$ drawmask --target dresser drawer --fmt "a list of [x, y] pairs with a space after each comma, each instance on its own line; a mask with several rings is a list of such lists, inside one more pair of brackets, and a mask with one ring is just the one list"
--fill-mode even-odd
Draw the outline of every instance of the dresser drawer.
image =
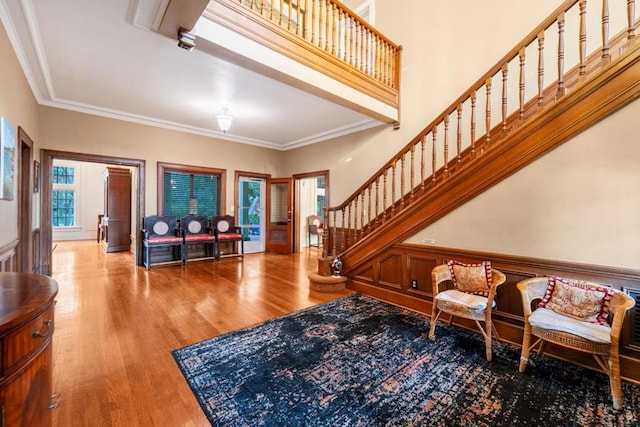
[[54, 330], [54, 308], [51, 304], [47, 309], [35, 318], [23, 325], [15, 331], [5, 336], [4, 341], [5, 353], [6, 357], [3, 362], [3, 372], [7, 373], [13, 370], [15, 364], [21, 364], [37, 350], [44, 348], [44, 345], [50, 341]]

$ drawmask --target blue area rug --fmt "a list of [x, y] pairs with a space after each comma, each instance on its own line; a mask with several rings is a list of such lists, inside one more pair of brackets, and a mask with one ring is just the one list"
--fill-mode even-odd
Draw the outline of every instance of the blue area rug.
[[424, 316], [357, 294], [271, 320], [251, 328], [237, 331], [176, 350], [173, 355], [210, 422], [217, 426], [617, 426], [640, 426], [640, 387], [623, 382], [625, 405], [621, 411], [613, 410], [607, 376], [546, 357], [533, 356], [526, 373], [518, 373], [519, 349], [508, 344], [494, 342], [493, 362], [486, 362], [483, 339], [479, 334], [439, 323], [435, 342], [428, 339], [429, 320]]

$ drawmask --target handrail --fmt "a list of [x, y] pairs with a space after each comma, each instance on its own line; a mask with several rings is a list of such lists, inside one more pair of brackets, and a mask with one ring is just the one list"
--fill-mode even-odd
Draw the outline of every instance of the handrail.
[[[608, 0], [603, 0], [600, 8], [601, 23], [598, 28], [592, 28], [586, 23], [587, 0], [567, 0], [483, 75], [340, 205], [324, 209], [328, 233], [324, 234], [324, 255], [336, 256], [367, 236], [370, 232], [407, 207], [420, 195], [439, 185], [507, 138], [510, 132], [521, 126], [589, 77], [601, 71], [616, 57], [623, 55], [630, 45], [634, 44], [637, 23], [634, 0], [615, 0], [619, 8], [627, 12], [616, 16], [626, 15], [624, 22], [613, 22]], [[574, 26], [578, 36], [576, 44], [565, 44], [566, 27]], [[586, 51], [587, 41], [596, 33], [602, 43], [588, 55]], [[617, 25], [618, 35], [610, 39], [611, 25]], [[455, 155], [450, 158], [450, 139], [454, 139]], [[535, 76], [533, 88], [527, 85], [527, 76]], [[509, 79], [509, 70], [516, 68], [516, 79]], [[548, 39], [555, 43], [555, 51], [548, 48]], [[553, 59], [553, 67], [547, 67], [544, 60]], [[543, 84], [550, 74], [553, 80], [551, 84]], [[517, 96], [509, 97], [509, 89], [515, 90]], [[455, 134], [450, 136], [451, 124], [455, 125]], [[526, 62], [531, 55], [537, 61]], [[483, 126], [484, 134], [477, 135]], [[430, 159], [430, 172], [427, 164]]]
[[400, 57], [402, 48], [390, 40], [348, 8], [336, 0], [213, 0], [209, 3], [228, 3], [240, 5], [248, 11], [280, 27], [333, 56], [333, 57], [357, 71], [369, 76], [385, 86], [398, 91], [400, 86]]

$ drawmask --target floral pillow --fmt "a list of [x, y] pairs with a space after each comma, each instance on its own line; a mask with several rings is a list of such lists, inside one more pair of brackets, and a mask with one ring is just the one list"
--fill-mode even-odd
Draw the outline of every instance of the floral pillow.
[[491, 261], [486, 261], [476, 264], [464, 264], [454, 260], [451, 260], [447, 262], [452, 278], [452, 281], [456, 289], [463, 292], [487, 297], [492, 283], [491, 266]]
[[568, 280], [552, 276], [548, 278], [548, 286], [545, 295], [539, 304], [539, 307], [545, 307], [557, 313], [582, 321], [606, 325], [609, 312], [609, 306], [610, 300], [613, 294], [613, 289], [592, 283], [581, 281]]

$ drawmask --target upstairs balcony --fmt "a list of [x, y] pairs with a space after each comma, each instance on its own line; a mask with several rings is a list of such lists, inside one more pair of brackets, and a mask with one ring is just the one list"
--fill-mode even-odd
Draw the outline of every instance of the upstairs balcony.
[[170, 0], [158, 31], [168, 37], [179, 38], [181, 33], [200, 50], [356, 111], [384, 123], [392, 123], [397, 127], [400, 121], [399, 99], [401, 47], [394, 43], [341, 3], [334, 0], [276, 0], [272, 2], [264, 0]]

